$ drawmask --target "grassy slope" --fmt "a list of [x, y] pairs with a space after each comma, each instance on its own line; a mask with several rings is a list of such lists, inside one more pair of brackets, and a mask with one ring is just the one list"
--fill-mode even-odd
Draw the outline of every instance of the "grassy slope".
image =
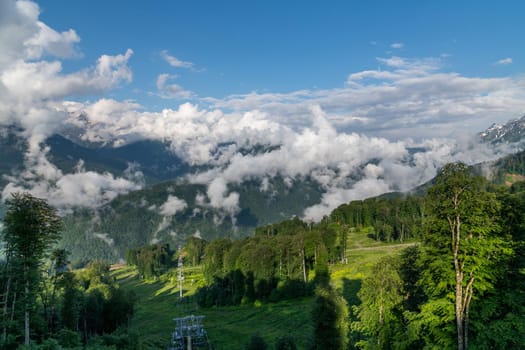
[[[179, 290], [175, 271], [171, 271], [155, 282], [146, 282], [139, 279], [134, 269], [129, 267], [122, 267], [113, 273], [123, 288], [133, 288], [138, 298], [135, 315], [131, 323], [132, 330], [138, 332], [147, 348], [158, 349], [166, 348], [174, 325], [172, 318], [190, 315], [205, 315], [204, 325], [214, 349], [243, 349], [252, 334], [260, 333], [272, 349], [276, 338], [286, 335], [293, 335], [300, 349], [305, 349], [312, 331], [312, 323], [310, 316], [315, 298], [310, 298], [257, 305], [244, 305], [232, 307], [219, 307], [207, 309], [198, 309], [197, 305], [191, 301], [191, 297], [199, 286], [204, 283], [199, 267], [185, 269], [184, 296], [190, 300], [179, 304]], [[334, 285], [351, 304], [358, 302], [356, 294], [360, 287], [362, 279], [367, 276], [372, 266], [380, 257], [398, 252], [409, 244], [388, 245], [371, 240], [365, 233], [351, 233], [348, 238], [348, 264], [334, 265], [331, 271]]]

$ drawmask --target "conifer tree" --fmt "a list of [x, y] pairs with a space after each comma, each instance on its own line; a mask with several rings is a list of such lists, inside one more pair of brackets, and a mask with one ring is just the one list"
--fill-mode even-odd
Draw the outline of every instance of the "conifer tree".
[[15, 193], [6, 202], [7, 211], [5, 217], [4, 239], [5, 243], [6, 255], [11, 260], [7, 263], [16, 265], [21, 272], [21, 276], [8, 276], [8, 279], [19, 278], [19, 283], [23, 288], [23, 299], [22, 304], [24, 319], [24, 344], [29, 347], [30, 339], [30, 316], [35, 307], [36, 301], [36, 291], [38, 287], [40, 278], [40, 267], [51, 246], [59, 239], [59, 235], [62, 225], [61, 220], [56, 210], [43, 199], [36, 198], [27, 193]]

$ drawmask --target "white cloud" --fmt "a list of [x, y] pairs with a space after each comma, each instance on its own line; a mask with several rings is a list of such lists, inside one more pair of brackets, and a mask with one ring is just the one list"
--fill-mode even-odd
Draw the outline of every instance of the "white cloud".
[[61, 58], [71, 58], [78, 57], [81, 55], [75, 45], [80, 42], [80, 38], [74, 30], [70, 29], [61, 33], [57, 32], [38, 20], [37, 24], [40, 30], [36, 35], [25, 42], [28, 58], [33, 59], [41, 58], [45, 54]]
[[105, 233], [93, 233], [93, 236], [105, 242], [108, 246], [112, 247], [114, 244], [114, 239], [109, 236], [109, 234]]
[[185, 68], [189, 69], [193, 68], [194, 64], [191, 62], [179, 60], [179, 59], [173, 56], [169, 55], [168, 51], [167, 50], [163, 50], [160, 54], [163, 59], [171, 66], [177, 68]]
[[53, 100], [59, 100], [69, 96], [102, 93], [117, 86], [122, 82], [130, 82], [132, 78], [132, 72], [126, 64], [134, 51], [128, 49], [125, 54], [113, 56], [103, 55], [99, 58], [95, 67], [68, 74], [61, 74], [62, 64], [58, 61], [42, 61], [32, 62], [18, 61], [9, 68], [1, 72], [0, 83], [6, 88], [8, 95], [1, 101], [6, 104], [8, 103], [7, 97], [15, 103], [19, 101], [38, 103]]
[[[192, 175], [191, 181], [208, 185], [207, 198], [201, 198], [201, 205], [209, 205], [234, 214], [239, 208], [239, 194], [228, 189], [228, 185], [256, 178], [262, 179], [277, 176], [289, 179], [310, 177], [322, 185], [326, 192], [320, 204], [308, 210], [305, 214], [309, 219], [318, 219], [343, 202], [389, 191], [408, 190], [432, 178], [439, 167], [450, 161], [462, 160], [470, 163], [495, 158], [494, 154], [488, 150], [481, 152], [479, 147], [455, 142], [449, 138], [427, 138], [433, 135], [450, 136], [450, 128], [456, 129], [458, 135], [485, 127], [498, 118], [508, 119], [510, 111], [518, 111], [525, 105], [520, 98], [523, 94], [522, 82], [510, 78], [498, 79], [468, 78], [455, 73], [440, 73], [440, 62], [434, 59], [418, 60], [393, 58], [383, 60], [390, 69], [383, 71], [367, 71], [350, 75], [348, 88], [320, 91], [300, 91], [289, 94], [259, 94], [239, 95], [223, 100], [208, 100], [222, 109], [205, 109], [189, 103], [181, 104], [177, 110], [167, 109], [157, 113], [143, 112], [133, 103], [102, 100], [92, 104], [78, 104], [73, 106], [75, 116], [82, 111], [86, 112], [87, 126], [93, 134], [106, 139], [133, 137], [152, 138], [170, 141], [174, 151], [191, 164], [207, 165], [210, 170]], [[256, 145], [268, 146], [272, 150], [259, 153], [240, 153], [241, 148], [247, 149]], [[425, 150], [411, 155], [408, 149], [421, 146]], [[390, 137], [370, 136], [366, 134], [384, 134]], [[222, 108], [233, 110], [226, 114]]]
[[61, 33], [54, 30], [38, 20], [40, 14], [40, 10], [37, 4], [31, 1], [23, 1], [5, 0], [0, 2], [0, 46], [2, 49], [0, 52], [0, 70], [19, 60], [36, 59], [40, 59], [42, 56], [47, 55], [63, 58], [74, 57], [80, 55], [75, 45], [81, 40], [74, 30], [70, 29]]
[[183, 210], [187, 207], [187, 203], [183, 200], [178, 198], [177, 197], [172, 195], [168, 195], [168, 197], [165, 203], [163, 203], [160, 207], [160, 213], [164, 216], [172, 216], [179, 212]]
[[234, 95], [221, 99], [206, 99], [213, 107], [241, 112], [256, 109], [267, 113], [271, 119], [296, 129], [309, 125], [308, 108], [313, 104], [319, 105], [326, 112], [328, 120], [341, 132], [356, 132], [386, 137], [392, 140], [410, 138], [422, 139], [430, 137], [457, 137], [463, 134], [482, 130], [494, 122], [504, 122], [514, 116], [522, 114], [525, 109], [525, 81], [522, 77], [492, 78], [469, 77], [456, 73], [442, 71], [444, 58], [410, 59], [395, 56], [386, 58], [378, 58], [381, 68], [356, 72], [349, 74], [346, 87], [322, 90], [301, 90], [286, 94], [266, 93], [251, 93], [244, 95]]
[[499, 60], [494, 64], [501, 65], [508, 65], [513, 63], [513, 59], [509, 57], [506, 57], [508, 58], [504, 58]]
[[109, 55], [101, 55], [95, 65], [75, 72], [63, 73], [63, 66], [60, 59], [76, 57], [80, 55], [77, 45], [81, 39], [73, 29], [62, 32], [58, 32], [39, 20], [40, 10], [37, 4], [31, 1], [22, 1], [6, 0], [0, 2], [0, 75], [0, 125], [16, 124], [26, 129], [27, 134], [40, 140], [56, 131], [67, 116], [62, 107], [65, 98], [104, 93], [124, 82], [130, 82], [133, 74], [127, 64], [133, 52], [130, 48], [123, 54], [113, 56]]
[[189, 99], [195, 95], [190, 91], [184, 90], [180, 85], [168, 82], [177, 78], [177, 75], [164, 74], [160, 74], [157, 78], [156, 84], [158, 91], [157, 95], [162, 98], [167, 99]]
[[[158, 235], [160, 232], [165, 230], [171, 226], [173, 216], [177, 213], [187, 208], [187, 202], [177, 197], [169, 194], [167, 200], [159, 207], [161, 216], [162, 215], [162, 219], [154, 233], [150, 243], [153, 244], [160, 242]], [[154, 211], [157, 210], [156, 206], [152, 206], [148, 209]], [[172, 231], [168, 234], [175, 237], [176, 232]]]
[[388, 185], [382, 180], [365, 178], [356, 183], [351, 189], [339, 188], [332, 188], [322, 195], [321, 203], [317, 204], [306, 209], [304, 215], [304, 219], [308, 221], [319, 221], [326, 215], [330, 214], [330, 212], [343, 203], [347, 203], [353, 200], [358, 200], [379, 195], [391, 191]]
[[404, 46], [404, 44], [400, 42], [395, 42], [397, 43], [393, 43], [389, 46], [393, 49], [402, 49]]
[[86, 207], [91, 208], [98, 207], [112, 200], [121, 194], [140, 189], [142, 185], [123, 178], [115, 177], [108, 173], [102, 174], [91, 171], [84, 171], [81, 167], [77, 173], [63, 174], [61, 170], [47, 160], [45, 151], [26, 160], [26, 170], [18, 176], [9, 178], [10, 182], [5, 187], [2, 192], [2, 199], [4, 200], [9, 197], [11, 193], [23, 191], [27, 191], [38, 197], [47, 199], [51, 205], [66, 211], [72, 207]]
[[[130, 169], [123, 178], [86, 171], [80, 165], [75, 173], [65, 174], [47, 159], [48, 150], [41, 145], [45, 138], [65, 125], [71, 124], [84, 130], [83, 139], [117, 145], [148, 138], [169, 142], [174, 152], [192, 165], [205, 165], [207, 170], [191, 176], [190, 181], [207, 185], [206, 193], [198, 196], [199, 205], [219, 208], [233, 217], [239, 210], [240, 195], [229, 186], [255, 178], [262, 179], [261, 190], [268, 190], [271, 178], [280, 175], [291, 187], [296, 179], [315, 179], [325, 190], [322, 201], [305, 212], [307, 218], [318, 219], [341, 203], [393, 190], [407, 190], [431, 178], [440, 166], [450, 161], [462, 160], [471, 163], [496, 157], [491, 151], [451, 139], [482, 130], [494, 122], [503, 122], [525, 111], [525, 81], [521, 78], [491, 78], [469, 77], [443, 69], [445, 57], [420, 59], [395, 56], [377, 59], [379, 68], [349, 73], [343, 87], [323, 90], [300, 90], [287, 93], [248, 93], [200, 100], [201, 106], [189, 103], [157, 112], [148, 111], [136, 102], [104, 98], [90, 102], [70, 101], [71, 97], [103, 93], [132, 80], [133, 74], [128, 64], [133, 53], [132, 49], [114, 56], [102, 55], [93, 66], [65, 74], [61, 59], [78, 56], [79, 37], [74, 30], [59, 32], [39, 21], [39, 7], [31, 1], [0, 1], [0, 125], [15, 124], [23, 127], [29, 142], [25, 171], [2, 190], [3, 198], [11, 192], [26, 188], [62, 208], [70, 206], [99, 206], [121, 194], [140, 188], [144, 182], [137, 169]], [[161, 74], [157, 78], [157, 94], [165, 98], [188, 98], [196, 97], [175, 83], [175, 75]], [[157, 231], [169, 228], [169, 218], [188, 204], [170, 194], [167, 201], [158, 209], [165, 216]], [[161, 55], [172, 67], [194, 69], [193, 63], [180, 60], [163, 50]], [[256, 146], [265, 150], [258, 152], [245, 152]], [[402, 48], [401, 43], [394, 43], [391, 48]], [[414, 146], [423, 149], [414, 153]]]
[[219, 208], [223, 209], [229, 213], [234, 214], [239, 211], [239, 194], [235, 192], [228, 193], [227, 182], [222, 178], [220, 177], [213, 180], [208, 186], [207, 195], [210, 201], [210, 205], [215, 208]]

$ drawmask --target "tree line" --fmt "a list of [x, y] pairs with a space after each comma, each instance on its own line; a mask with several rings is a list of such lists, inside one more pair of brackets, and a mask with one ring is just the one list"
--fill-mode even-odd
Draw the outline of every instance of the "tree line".
[[[312, 317], [318, 330], [336, 332], [329, 339], [339, 339], [337, 344], [328, 345], [322, 342], [323, 336], [313, 336], [322, 344], [311, 348], [358, 349], [422, 349], [426, 348], [461, 349], [520, 349], [525, 342], [525, 186], [519, 182], [509, 188], [492, 184], [461, 162], [443, 167], [424, 195], [372, 199], [351, 202], [336, 209], [319, 223], [312, 225], [296, 219], [258, 228], [253, 237], [235, 241], [220, 239], [207, 243], [201, 258], [208, 284], [201, 293], [203, 306], [236, 304], [259, 298], [271, 300], [271, 295], [278, 295], [279, 288], [293, 281], [311, 285], [310, 294], [315, 289], [316, 305], [326, 307]], [[309, 284], [313, 279], [321, 279], [323, 268], [344, 261], [346, 236], [350, 230], [365, 230], [375, 239], [396, 242], [411, 240], [418, 243], [397, 255], [384, 257], [374, 266], [370, 275], [361, 282], [357, 300], [351, 300], [349, 316], [340, 311], [332, 315], [331, 321], [322, 323], [322, 317], [331, 314], [325, 310], [342, 310], [333, 303], [341, 296], [326, 283]]]
[[139, 273], [143, 278], [148, 279], [158, 277], [167, 271], [170, 267], [174, 266], [173, 259], [174, 252], [170, 248], [168, 242], [163, 244], [153, 244], [134, 249], [128, 249], [126, 252], [126, 261], [128, 264], [136, 266]]
[[514, 186], [509, 189], [492, 185], [482, 177], [474, 176], [464, 164], [449, 164], [441, 170], [434, 184], [427, 193], [425, 204], [427, 212], [423, 222], [424, 234], [420, 245], [408, 248], [401, 255], [383, 258], [374, 268], [370, 276], [363, 280], [359, 294], [360, 304], [353, 306], [352, 341], [358, 349], [415, 349], [432, 348], [455, 349], [521, 349], [525, 343], [525, 257], [524, 252], [525, 224], [525, 193], [522, 185]]
[[208, 286], [199, 290], [199, 300], [203, 306], [239, 304], [244, 301], [265, 300], [277, 300], [313, 294], [313, 288], [309, 283], [311, 279], [311, 271], [317, 266], [325, 265], [329, 262], [342, 259], [342, 243], [336, 239], [340, 236], [336, 231], [336, 227], [328, 226], [321, 229], [310, 227], [298, 219], [257, 229], [256, 234], [252, 237], [232, 241], [224, 238], [213, 240], [206, 245], [202, 258], [203, 272]]
[[128, 334], [114, 332], [120, 327], [126, 325], [133, 314], [134, 297], [131, 293], [121, 290], [109, 274], [109, 265], [102, 262], [93, 262], [85, 269], [76, 272], [70, 271], [67, 251], [57, 248], [56, 244], [60, 236], [62, 224], [57, 212], [42, 199], [36, 198], [26, 193], [15, 193], [6, 202], [6, 211], [2, 233], [4, 258], [0, 263], [0, 328], [0, 348], [5, 349], [36, 348], [49, 349], [72, 348], [83, 346], [88, 348], [101, 349], [114, 345], [129, 349], [130, 339]]
[[370, 236], [377, 240], [392, 242], [403, 242], [407, 240], [420, 239], [423, 233], [421, 224], [424, 216], [424, 198], [410, 195], [391, 198], [373, 198], [357, 201], [353, 201], [347, 204], [344, 204], [335, 209], [324, 221], [335, 221], [339, 223], [356, 229], [371, 228], [370, 232]]
[[202, 306], [239, 304], [244, 300], [265, 299], [276, 300], [312, 294], [315, 287], [309, 285], [316, 267], [344, 262], [346, 257], [348, 234], [351, 230], [361, 230], [367, 232], [373, 238], [379, 240], [403, 242], [421, 237], [423, 214], [423, 199], [412, 196], [406, 196], [402, 198], [379, 198], [353, 202], [339, 207], [317, 224], [306, 223], [297, 218], [257, 228], [254, 236], [232, 241], [226, 238], [214, 239], [210, 243], [192, 236], [183, 249], [188, 264], [194, 265], [201, 264], [208, 285], [200, 290], [199, 299]]

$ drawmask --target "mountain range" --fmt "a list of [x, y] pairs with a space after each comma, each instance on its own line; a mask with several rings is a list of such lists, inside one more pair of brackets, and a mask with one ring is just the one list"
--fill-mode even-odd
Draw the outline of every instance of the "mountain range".
[[494, 124], [478, 135], [483, 142], [495, 144], [500, 143], [522, 143], [525, 138], [525, 115], [520, 118], [512, 120], [505, 124]]
[[[242, 181], [225, 183], [219, 190], [223, 204], [213, 203], [210, 185], [194, 180], [202, 174], [214, 175], [214, 166], [191, 164], [175, 153], [168, 142], [153, 140], [143, 140], [116, 147], [112, 145], [83, 142], [71, 131], [53, 135], [45, 140], [47, 160], [63, 175], [81, 172], [93, 174], [102, 174], [112, 180], [125, 179], [136, 184], [125, 191], [117, 192], [94, 205], [65, 207], [61, 208], [65, 223], [65, 228], [61, 245], [70, 251], [72, 260], [80, 262], [101, 258], [115, 262], [125, 256], [126, 249], [157, 242], [169, 242], [175, 246], [183, 244], [188, 236], [194, 236], [209, 239], [220, 237], [240, 238], [249, 234], [257, 227], [284, 220], [295, 216], [302, 217], [306, 209], [318, 205], [325, 196], [336, 195], [323, 181], [323, 174], [330, 172], [332, 178], [336, 176], [333, 169], [321, 169], [314, 174], [306, 174], [292, 178], [278, 173], [265, 177], [254, 176]], [[15, 178], [25, 176], [28, 145], [19, 128], [10, 127], [0, 130], [0, 185], [3, 189]], [[495, 147], [499, 144], [520, 144], [525, 139], [525, 116], [504, 125], [494, 125], [478, 135], [483, 144]], [[356, 165], [357, 171], [343, 180], [351, 191], [353, 184], [364, 183], [381, 163], [379, 159]], [[263, 156], [277, 150], [279, 146], [256, 145], [248, 147], [238, 147], [238, 152], [244, 155]], [[498, 169], [509, 168], [509, 164], [513, 164], [515, 173], [522, 173], [521, 156], [514, 156], [492, 163], [497, 169], [491, 174], [498, 174]], [[415, 167], [426, 150], [423, 146], [409, 149], [405, 163]], [[389, 174], [377, 174], [373, 179], [380, 184]], [[499, 182], [504, 181], [504, 175], [495, 176]], [[398, 190], [394, 185], [389, 189]], [[223, 145], [226, 150], [231, 145]]]

